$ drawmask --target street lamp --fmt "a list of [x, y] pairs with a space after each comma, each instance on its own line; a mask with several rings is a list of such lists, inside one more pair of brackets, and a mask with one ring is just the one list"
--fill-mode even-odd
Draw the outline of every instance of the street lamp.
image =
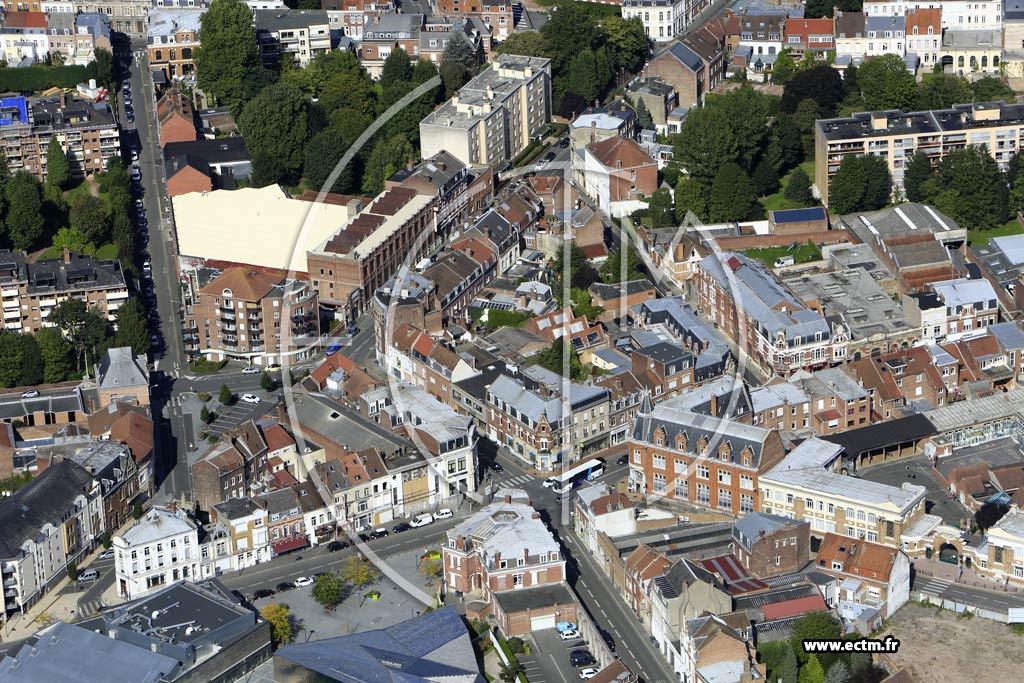
[[315, 629], [310, 629], [312, 630], [307, 631], [306, 636], [305, 643], [308, 643], [311, 637], [315, 632]]

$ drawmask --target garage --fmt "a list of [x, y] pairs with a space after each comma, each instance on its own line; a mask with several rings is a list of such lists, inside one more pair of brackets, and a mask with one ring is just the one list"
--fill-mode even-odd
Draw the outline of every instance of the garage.
[[531, 620], [531, 631], [535, 631], [545, 629], [554, 629], [556, 625], [556, 618], [554, 614], [546, 616], [532, 617]]

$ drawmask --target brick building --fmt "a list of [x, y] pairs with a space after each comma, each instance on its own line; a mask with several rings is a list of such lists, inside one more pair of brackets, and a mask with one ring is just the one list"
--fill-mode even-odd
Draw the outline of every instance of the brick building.
[[805, 521], [798, 521], [776, 515], [754, 512], [736, 521], [733, 526], [730, 550], [744, 569], [755, 577], [763, 578], [800, 571], [810, 561], [810, 524]]
[[260, 430], [253, 421], [249, 420], [225, 435], [219, 443], [207, 454], [191, 465], [194, 501], [201, 510], [210, 511], [217, 503], [234, 498], [244, 498], [262, 489], [268, 478], [267, 465], [268, 446]]
[[168, 81], [193, 75], [195, 71], [193, 56], [194, 52], [199, 46], [199, 31], [200, 19], [206, 9], [176, 9], [172, 10], [154, 9], [149, 15], [147, 21], [147, 50], [150, 70], [161, 70]]
[[159, 131], [159, 139], [161, 147], [173, 142], [185, 142], [198, 140], [198, 136], [192, 104], [178, 88], [169, 88], [160, 98], [157, 102], [156, 112]]

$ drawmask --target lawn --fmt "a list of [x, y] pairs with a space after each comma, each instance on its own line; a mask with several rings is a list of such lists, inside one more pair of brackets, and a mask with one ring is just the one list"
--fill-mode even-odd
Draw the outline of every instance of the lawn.
[[[779, 191], [760, 200], [766, 211], [771, 211], [798, 208], [802, 207], [785, 199], [783, 195], [790, 179], [790, 174], [787, 174], [781, 181], [781, 186]], [[813, 180], [814, 175], [814, 159], [803, 162], [800, 166]]]
[[108, 193], [100, 192], [98, 186], [95, 176], [89, 176], [84, 179], [80, 180], [77, 185], [67, 190], [63, 194], [64, 199], [69, 208], [79, 196], [90, 195], [97, 196], [103, 200], [108, 211], [110, 208]]
[[774, 266], [775, 260], [783, 256], [790, 255], [794, 256], [795, 263], [798, 264], [820, 260], [821, 254], [818, 248], [812, 243], [809, 242], [800, 246], [796, 250], [790, 251], [788, 247], [784, 246], [745, 250], [743, 253], [750, 257], [761, 261], [770, 268]]
[[[99, 259], [116, 259], [118, 255], [117, 247], [110, 242], [99, 247], [96, 252], [95, 257]], [[62, 256], [63, 248], [56, 246], [51, 246], [45, 250], [40, 254], [39, 258], [44, 259], [58, 258]]]
[[986, 246], [991, 238], [1014, 235], [1024, 233], [1024, 228], [1016, 219], [1012, 219], [1000, 227], [989, 230], [970, 230], [968, 239], [970, 247], [975, 247]]

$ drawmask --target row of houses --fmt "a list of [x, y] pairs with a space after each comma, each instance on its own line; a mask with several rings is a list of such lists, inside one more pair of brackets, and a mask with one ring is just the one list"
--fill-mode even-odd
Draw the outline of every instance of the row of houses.
[[4, 61], [11, 67], [26, 66], [41, 62], [49, 56], [62, 58], [64, 64], [85, 65], [94, 60], [96, 48], [112, 52], [110, 19], [107, 15], [97, 11], [79, 10], [62, 11], [52, 8], [45, 11], [8, 11], [0, 20], [0, 45], [2, 45]]

